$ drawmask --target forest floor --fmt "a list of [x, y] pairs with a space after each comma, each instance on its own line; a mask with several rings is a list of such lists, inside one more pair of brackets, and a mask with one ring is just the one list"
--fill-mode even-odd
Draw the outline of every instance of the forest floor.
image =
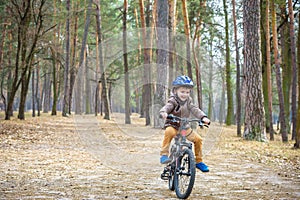
[[[44, 114], [40, 117], [29, 117], [22, 121], [15, 119], [4, 121], [0, 113], [0, 199], [177, 199], [175, 192], [168, 190], [168, 183], [160, 179], [160, 175], [163, 169], [163, 165], [159, 164], [159, 152], [164, 130], [144, 126], [144, 120], [132, 114], [132, 125], [124, 125], [124, 116], [115, 113], [110, 121], [91, 115], [69, 116], [71, 117], [52, 116]], [[300, 150], [294, 150], [292, 141], [288, 143], [282, 143], [278, 134], [276, 140], [264, 143], [244, 140], [236, 136], [236, 128], [232, 126], [228, 127], [213, 123], [209, 129], [196, 130], [203, 136], [203, 145], [204, 161], [210, 168], [210, 172], [204, 173], [197, 171], [195, 184], [189, 199], [300, 199]]]

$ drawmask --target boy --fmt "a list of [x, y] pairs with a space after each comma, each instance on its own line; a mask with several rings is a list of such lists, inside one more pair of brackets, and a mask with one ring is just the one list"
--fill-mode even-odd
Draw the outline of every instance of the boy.
[[[160, 154], [161, 155], [160, 162], [164, 165], [172, 160], [168, 157], [169, 153], [169, 148], [172, 138], [176, 135], [179, 128], [180, 124], [167, 119], [168, 114], [172, 114], [175, 116], [188, 118], [192, 114], [197, 118], [201, 119], [204, 123], [209, 124], [210, 122], [205, 113], [193, 104], [190, 95], [192, 89], [194, 85], [191, 79], [187, 76], [179, 76], [173, 81], [172, 86], [173, 86], [171, 95], [168, 101], [164, 107], [159, 111], [160, 115], [166, 120], [164, 125], [165, 131], [164, 137]], [[202, 138], [190, 128], [187, 131], [187, 139], [193, 142], [194, 146], [196, 161], [196, 168], [200, 169], [203, 172], [208, 172], [209, 168], [202, 161]]]

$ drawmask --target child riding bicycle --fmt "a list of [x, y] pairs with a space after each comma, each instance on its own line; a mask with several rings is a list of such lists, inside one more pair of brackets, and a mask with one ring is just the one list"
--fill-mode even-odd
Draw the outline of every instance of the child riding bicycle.
[[[169, 98], [167, 103], [163, 106], [159, 112], [161, 116], [165, 119], [165, 126], [164, 124], [165, 131], [161, 149], [160, 154], [161, 155], [160, 162], [163, 164], [169, 163], [172, 160], [168, 157], [169, 153], [169, 149], [171, 141], [176, 135], [179, 128], [181, 124], [168, 119], [167, 118], [168, 114], [172, 114], [175, 116], [188, 118], [192, 114], [197, 118], [201, 119], [205, 124], [209, 124], [210, 122], [205, 113], [195, 105], [192, 103], [192, 99], [190, 96], [191, 91], [194, 85], [192, 80], [187, 76], [182, 75], [177, 77], [172, 84], [172, 92]], [[196, 160], [196, 168], [200, 169], [203, 172], [208, 172], [209, 170], [208, 166], [203, 162], [202, 157], [202, 138], [189, 127], [187, 130], [186, 138], [194, 143], [194, 148]]]

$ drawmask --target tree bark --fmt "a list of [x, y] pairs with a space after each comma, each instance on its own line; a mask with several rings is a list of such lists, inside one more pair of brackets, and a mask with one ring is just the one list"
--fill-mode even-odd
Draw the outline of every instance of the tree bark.
[[67, 0], [66, 3], [67, 16], [66, 25], [66, 37], [65, 41], [66, 41], [65, 57], [64, 82], [64, 90], [63, 105], [62, 116], [66, 117], [69, 110], [69, 88], [69, 74], [70, 56], [70, 0]]
[[279, 101], [280, 113], [280, 125], [281, 127], [280, 132], [282, 136], [282, 140], [283, 142], [287, 142], [288, 140], [286, 129], [285, 116], [284, 101], [282, 89], [281, 74], [280, 67], [280, 63], [278, 51], [278, 43], [277, 38], [278, 38], [277, 34], [276, 19], [275, 5], [274, 1], [276, 0], [272, 0], [271, 8], [272, 16], [272, 23], [273, 41], [274, 57], [275, 61], [276, 73], [276, 80], [278, 92]]
[[130, 113], [130, 96], [129, 77], [128, 61], [127, 52], [127, 18], [126, 20], [127, 16], [128, 5], [127, 0], [124, 0], [123, 17], [123, 55], [124, 65], [124, 69], [125, 91], [125, 124], [131, 124]]
[[188, 76], [192, 79], [193, 79], [192, 72], [191, 58], [190, 37], [190, 28], [188, 15], [187, 4], [186, 0], [182, 0], [182, 9], [184, 20], [184, 28], [186, 39], [186, 56], [187, 72]]
[[32, 86], [31, 84], [32, 98], [32, 117], [35, 117], [36, 115], [35, 111], [36, 107], [35, 88], [35, 69], [32, 69], [32, 75], [31, 80]]
[[[76, 68], [76, 56], [77, 42], [77, 38], [78, 20], [78, 2], [75, 2], [76, 5], [75, 6], [74, 26], [72, 38], [71, 56], [72, 56], [70, 64], [70, 81], [69, 98], [68, 96], [69, 102], [69, 109], [68, 113], [71, 114], [72, 109], [72, 105], [73, 91], [74, 86], [77, 73], [78, 70]], [[88, 12], [90, 13], [91, 11], [89, 10]], [[88, 5], [91, 6], [91, 4]], [[90, 10], [90, 7], [89, 8]]]
[[237, 36], [237, 29], [236, 14], [235, 7], [236, 3], [235, 0], [232, 0], [232, 11], [234, 27], [234, 40], [236, 56], [236, 78], [236, 116], [237, 132], [237, 136], [241, 137], [241, 92], [240, 75], [239, 50], [239, 46]]
[[3, 23], [3, 29], [1, 38], [0, 43], [0, 74], [1, 78], [0, 85], [0, 98], [2, 101], [4, 105], [6, 111], [6, 100], [3, 89], [4, 83], [5, 78], [4, 80], [4, 78], [5, 74], [3, 70], [2, 64], [3, 60], [3, 52], [4, 42], [6, 38], [7, 33], [6, 28], [7, 24], [8, 26], [8, 21], [6, 21], [4, 25]]
[[[196, 78], [197, 92], [197, 96], [198, 106], [201, 110], [203, 106], [202, 95], [202, 84], [201, 69], [198, 57], [200, 53], [199, 50], [200, 52], [201, 39], [202, 19], [203, 17], [201, 16], [205, 16], [206, 0], [202, 1], [200, 1], [200, 8], [197, 15], [197, 18], [195, 30], [192, 43], [192, 49], [195, 65]], [[209, 105], [208, 109], [211, 110], [213, 109]], [[212, 91], [209, 91], [209, 92], [211, 96]], [[211, 117], [210, 113], [208, 116]]]
[[40, 88], [40, 67], [38, 64], [36, 68], [35, 72], [36, 70], [36, 75], [35, 90], [36, 90], [34, 95], [35, 95], [36, 102], [37, 108], [37, 116], [40, 116], [41, 107], [40, 98], [40, 90], [39, 92]]
[[266, 136], [264, 128], [265, 126], [265, 116], [263, 103], [262, 84], [261, 58], [260, 51], [260, 31], [260, 5], [259, 0], [255, 0], [251, 1], [243, 0], [243, 12], [244, 34], [245, 76], [246, 93], [245, 112], [245, 123], [244, 138], [248, 140], [266, 141]]
[[[292, 66], [291, 59], [292, 61], [291, 52], [291, 42], [289, 30], [289, 24], [288, 17], [286, 0], [281, 0], [276, 2], [279, 6], [281, 11], [279, 15], [281, 18], [280, 24], [280, 28], [277, 28], [279, 32], [282, 37], [280, 37], [280, 49], [281, 54], [280, 55], [282, 61], [280, 65], [281, 69], [282, 88], [284, 103], [285, 114], [285, 118], [286, 130], [283, 130], [290, 134], [290, 128], [289, 124], [290, 118], [290, 110], [291, 106], [290, 101], [292, 82]], [[279, 113], [281, 118], [283, 116]]]
[[[35, 14], [32, 9], [33, 8], [29, 8], [28, 12], [29, 12], [28, 18], [26, 18], [25, 27], [22, 37], [22, 44], [23, 44], [21, 48], [22, 53], [21, 56], [22, 68], [21, 85], [22, 83], [21, 92], [21, 96], [20, 100], [18, 118], [22, 120], [26, 119], [25, 118], [25, 112], [26, 100], [32, 69], [33, 60], [37, 43], [41, 33], [43, 25], [43, 7], [45, 3], [45, 0], [42, 0], [39, 5]], [[28, 37], [29, 25], [32, 23], [34, 27], [34, 34], [32, 39], [32, 43], [30, 44], [27, 43], [28, 40], [27, 35]], [[28, 3], [31, 4], [29, 0]], [[31, 7], [31, 5], [28, 6]], [[28, 47], [29, 51], [27, 49]]]
[[102, 36], [101, 23], [100, 0], [99, 1], [97, 5], [96, 3], [96, 15], [97, 31], [99, 47], [99, 51], [100, 67], [101, 75], [102, 93], [103, 101], [105, 110], [104, 113], [104, 119], [106, 119], [110, 120], [111, 117], [110, 116], [111, 111], [109, 98], [108, 91], [106, 74], [104, 66], [104, 59], [102, 43]]
[[292, 66], [292, 109], [291, 107], [292, 115], [292, 139], [295, 139], [296, 134], [297, 116], [297, 71], [296, 54], [295, 39], [294, 20], [293, 5], [292, 0], [288, 0], [288, 6], [290, 22], [290, 29], [289, 27], [290, 32], [291, 46]]
[[270, 35], [269, 16], [269, 0], [266, 0], [266, 4], [265, 13], [266, 11], [265, 18], [265, 24], [266, 36], [265, 34], [266, 40], [266, 69], [267, 83], [268, 109], [268, 119], [267, 123], [269, 123], [269, 127], [270, 139], [272, 142], [274, 139], [273, 123], [272, 118], [273, 113], [272, 110], [272, 80], [271, 61], [271, 57], [270, 52], [271, 54], [270, 43]]
[[145, 119], [146, 117], [146, 124], [144, 125], [150, 125], [151, 121], [150, 116], [151, 94], [151, 75], [150, 56], [150, 51], [148, 47], [147, 49], [147, 37], [146, 26], [144, 8], [144, 4], [143, 0], [139, 0], [140, 13], [141, 17], [142, 36], [143, 40], [144, 56], [143, 54], [144, 60], [144, 68], [143, 81], [144, 79], [143, 88], [143, 92], [142, 96], [143, 108], [142, 107]]
[[[168, 83], [168, 50], [169, 46], [168, 41], [169, 43], [168, 36], [168, 12], [169, 14], [168, 7], [168, 1], [166, 0], [159, 0], [157, 3], [157, 58], [157, 82], [155, 96], [155, 105], [159, 105], [161, 108], [166, 102], [166, 98], [167, 92], [166, 94]], [[159, 111], [155, 112], [153, 117], [154, 119], [154, 127], [159, 127], [159, 117], [158, 112]]]
[[85, 89], [85, 96], [84, 94], [85, 100], [85, 113], [87, 114], [91, 114], [91, 86], [90, 81], [89, 58], [89, 52], [88, 45], [86, 45], [85, 52], [86, 56], [85, 57], [85, 63], [84, 67], [85, 73], [85, 85], [84, 83]]
[[233, 96], [232, 88], [231, 73], [230, 58], [229, 39], [229, 33], [228, 16], [226, 0], [223, 0], [224, 13], [225, 17], [225, 33], [226, 59], [226, 80], [227, 98], [227, 108], [226, 125], [230, 125], [233, 123], [234, 119], [234, 115]]
[[177, 0], [169, 0], [169, 21], [168, 25], [169, 33], [169, 70], [169, 75], [168, 80], [169, 78], [168, 86], [169, 90], [172, 86], [172, 82], [174, 78], [174, 61], [175, 53], [174, 55], [175, 45], [174, 37], [175, 35], [175, 27], [174, 29], [175, 24], [176, 10], [176, 6]]
[[[6, 120], [10, 120], [11, 115], [12, 117], [14, 99], [17, 91], [22, 81], [25, 83], [24, 79], [27, 74], [27, 70], [29, 69], [30, 56], [28, 52], [27, 51], [27, 35], [30, 23], [32, 18], [31, 7], [31, 0], [27, 0], [22, 2], [22, 5], [14, 4], [12, 9], [14, 9], [12, 14], [13, 14], [17, 13], [15, 17], [20, 21], [18, 25], [17, 23], [18, 29], [17, 38], [17, 46], [15, 62], [15, 68], [13, 76], [13, 78], [10, 90], [5, 117]], [[33, 52], [34, 48], [33, 48], [31, 52]], [[27, 60], [26, 58], [27, 55]]]
[[[298, 31], [297, 46], [298, 52], [297, 50], [298, 64], [297, 62], [298, 68], [298, 102], [297, 117], [297, 121], [296, 134], [294, 147], [298, 149], [300, 148], [300, 69], [300, 53], [299, 48], [300, 50], [300, 31]], [[298, 27], [300, 23], [300, 16], [298, 13]]]
[[43, 102], [43, 113], [48, 113], [50, 109], [51, 93], [51, 74], [50, 76], [51, 69], [49, 68], [44, 69], [45, 72], [43, 86], [43, 97], [44, 95]]

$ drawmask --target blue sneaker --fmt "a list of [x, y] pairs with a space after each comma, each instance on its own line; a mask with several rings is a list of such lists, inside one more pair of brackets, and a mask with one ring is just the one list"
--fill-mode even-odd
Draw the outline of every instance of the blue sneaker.
[[160, 163], [162, 164], [166, 164], [172, 161], [167, 155], [162, 155], [160, 159]]
[[207, 165], [202, 162], [200, 162], [196, 164], [196, 168], [197, 168], [203, 172], [209, 172], [209, 169]]

